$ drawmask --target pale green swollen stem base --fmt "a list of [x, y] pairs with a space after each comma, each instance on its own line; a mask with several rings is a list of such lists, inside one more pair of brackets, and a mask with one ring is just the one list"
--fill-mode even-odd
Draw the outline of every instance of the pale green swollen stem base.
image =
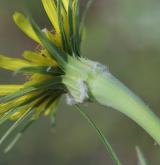
[[88, 82], [89, 89], [92, 95], [96, 101], [105, 106], [109, 106], [117, 110], [126, 115], [137, 123], [147, 132], [151, 135], [156, 142], [160, 145], [160, 121], [158, 117], [151, 111], [149, 107], [145, 105], [145, 103], [126, 87], [118, 80], [110, 74], [106, 75], [105, 75], [100, 74], [95, 76], [92, 80]]
[[78, 60], [71, 58], [67, 66], [66, 70], [66, 74], [64, 78], [63, 77], [63, 82], [67, 87], [72, 99], [75, 101], [71, 103], [79, 104], [88, 101], [92, 101], [90, 100], [96, 101], [102, 105], [111, 107], [119, 111], [127, 116], [133, 120], [142, 127], [145, 131], [151, 135], [156, 142], [160, 145], [160, 120], [142, 100], [138, 97], [117, 79], [112, 75], [109, 72], [105, 66], [99, 63], [85, 59], [81, 58]]

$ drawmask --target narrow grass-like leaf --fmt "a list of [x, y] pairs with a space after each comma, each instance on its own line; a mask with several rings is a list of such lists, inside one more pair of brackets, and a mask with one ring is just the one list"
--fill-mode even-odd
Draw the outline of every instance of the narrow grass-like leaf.
[[17, 98], [21, 96], [24, 96], [26, 94], [36, 90], [36, 88], [34, 87], [27, 87], [22, 89], [21, 89], [16, 92], [15, 92], [12, 94], [5, 96], [1, 98], [0, 97], [0, 102], [4, 102], [2, 103], [7, 102], [9, 101]]
[[100, 139], [104, 145], [106, 149], [109, 154], [115, 165], [121, 165], [120, 161], [117, 156], [112, 147], [102, 132], [96, 125], [94, 121], [83, 111], [82, 111], [78, 105], [74, 107], [76, 107], [76, 108], [80, 113], [89, 123], [96, 131]]
[[54, 128], [56, 127], [56, 115], [57, 114], [53, 113], [51, 115], [51, 127]]
[[58, 0], [57, 3], [57, 8], [58, 16], [58, 20], [61, 36], [62, 41], [63, 45], [63, 50], [64, 48], [65, 52], [69, 52], [68, 49], [68, 43], [66, 35], [64, 29], [64, 25], [62, 15], [61, 13], [63, 9], [61, 8], [63, 7], [62, 4], [62, 0]]
[[37, 94], [37, 95], [30, 98], [26, 100], [20, 104], [16, 105], [16, 107], [14, 107], [6, 112], [1, 118], [0, 116], [0, 125], [1, 125], [6, 121], [7, 121], [9, 117], [13, 115], [14, 113], [18, 112], [23, 109], [24, 109], [26, 105], [30, 104], [36, 100], [36, 99], [41, 98], [41, 97], [47, 95], [45, 94], [49, 94], [45, 92], [46, 93], [42, 92], [44, 93]]
[[4, 152], [4, 153], [8, 153], [15, 145], [21, 137], [23, 135], [20, 133], [18, 133], [14, 138], [5, 149]]
[[136, 146], [136, 150], [138, 159], [138, 165], [148, 165], [147, 161], [144, 156], [144, 155], [138, 146]]
[[23, 96], [28, 93], [41, 89], [50, 89], [54, 90], [55, 89], [59, 89], [61, 88], [63, 90], [65, 88], [63, 84], [61, 82], [61, 77], [54, 77], [53, 79], [46, 81], [45, 81], [41, 83], [36, 84], [28, 87], [26, 87], [12, 94], [5, 96], [0, 99], [0, 102], [6, 102], [17, 98]]
[[62, 75], [63, 73], [60, 68], [53, 68], [51, 65], [50, 67], [46, 66], [37, 66], [33, 67], [24, 67], [17, 70], [17, 72], [28, 73], [35, 73], [44, 74], [58, 76], [58, 75]]
[[75, 55], [74, 52], [75, 54], [75, 49], [74, 38], [73, 23], [73, 18], [72, 3], [74, 1], [70, 0], [69, 0], [68, 11], [68, 19], [69, 29], [70, 43], [73, 55]]
[[29, 114], [31, 114], [33, 109], [30, 109], [28, 110], [14, 123], [7, 131], [2, 137], [0, 140], [0, 146], [12, 132], [13, 131], [14, 131], [21, 122], [23, 122], [26, 117], [28, 117]]
[[83, 12], [82, 19], [81, 17], [80, 30], [80, 41], [81, 43], [82, 39], [84, 28], [85, 22], [89, 8], [90, 8], [94, 0], [88, 0], [88, 1]]
[[61, 69], [65, 69], [64, 68], [66, 64], [67, 58], [66, 54], [62, 51], [52, 42], [48, 39], [38, 26], [33, 19], [31, 19], [31, 23], [34, 30], [37, 35], [45, 48], [46, 48], [49, 53], [49, 54], [51, 57], [52, 58], [55, 60], [56, 58], [56, 60], [61, 68]]
[[81, 21], [81, 28], [84, 26], [86, 18], [88, 11], [92, 4], [94, 0], [88, 0], [88, 1], [83, 12], [82, 18]]
[[[59, 104], [58, 100], [54, 108], [51, 113], [51, 125], [53, 129], [56, 125], [56, 117], [57, 113], [56, 113], [58, 109], [58, 102]], [[57, 99], [59, 100], [58, 97]]]
[[31, 119], [34, 120], [35, 120], [40, 117], [40, 116], [46, 109], [46, 107], [43, 107], [43, 109], [40, 109], [47, 100], [51, 99], [51, 96], [49, 95], [47, 95], [38, 100], [34, 106], [36, 109], [36, 110]]
[[65, 87], [63, 83], [62, 85], [62, 80], [61, 76], [58, 76], [54, 77], [54, 78], [43, 82], [38, 84], [38, 83], [32, 86], [35, 87], [37, 89], [50, 89], [55, 90], [60, 89], [65, 90]]
[[16, 135], [6, 148], [5, 147], [4, 153], [8, 153], [15, 145], [20, 139], [26, 130], [33, 124], [34, 120], [28, 120], [30, 121], [26, 124], [25, 125], [21, 130], [21, 131], [16, 134]]
[[26, 107], [24, 106], [20, 107], [17, 107], [10, 110], [3, 115], [0, 119], [0, 125], [4, 124], [8, 119], [8, 118], [14, 114], [14, 113], [18, 112], [24, 108]]
[[75, 38], [74, 36], [75, 40], [75, 46], [77, 55], [80, 56], [80, 31], [79, 26], [80, 28], [80, 24], [79, 20], [80, 22], [79, 17], [80, 17], [79, 12], [79, 0], [75, 0], [75, 7], [74, 5], [75, 9], [74, 8], [75, 12], [75, 16], [74, 18], [75, 20], [74, 19], [75, 26], [74, 24], [75, 32]]

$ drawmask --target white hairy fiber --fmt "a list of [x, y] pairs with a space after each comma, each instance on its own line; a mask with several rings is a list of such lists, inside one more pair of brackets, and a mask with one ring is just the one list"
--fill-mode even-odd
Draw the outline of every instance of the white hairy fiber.
[[78, 88], [79, 86], [79, 90], [78, 94], [77, 92], [71, 92], [70, 94], [66, 94], [66, 103], [69, 105], [75, 105], [81, 103], [82, 103], [89, 98], [88, 94], [88, 90], [87, 86], [83, 80], [79, 79], [80, 80], [76, 81]]
[[97, 62], [94, 62], [93, 69], [92, 71], [94, 72], [98, 72], [97, 71], [101, 73], [102, 75], [106, 75], [105, 76], [110, 74], [110, 73], [107, 67]]
[[66, 103], [69, 105], [76, 105], [77, 103], [75, 99], [69, 94], [67, 94], [65, 95], [66, 99]]
[[85, 99], [89, 97], [88, 94], [88, 90], [87, 86], [83, 80], [79, 79], [78, 82], [78, 84], [80, 88], [80, 100], [79, 100], [81, 104], [84, 100], [87, 100]]
[[98, 62], [97, 62], [83, 58], [81, 59], [83, 63], [84, 62], [90, 66], [91, 70], [91, 72], [95, 73], [94, 74], [98, 72], [99, 72], [104, 75], [106, 76], [107, 74], [107, 76], [110, 75], [109, 69], [104, 65]]

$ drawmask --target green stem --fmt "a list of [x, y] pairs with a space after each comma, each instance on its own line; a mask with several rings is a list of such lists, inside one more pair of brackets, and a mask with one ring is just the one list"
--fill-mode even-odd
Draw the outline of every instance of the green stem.
[[112, 147], [105, 137], [103, 133], [101, 131], [96, 125], [92, 119], [84, 112], [78, 107], [80, 106], [75, 106], [76, 108], [80, 113], [89, 123], [96, 131], [99, 136], [100, 139], [104, 145], [109, 154], [115, 165], [121, 165], [121, 164], [117, 156]]
[[107, 106], [109, 106], [117, 110], [126, 115], [137, 123], [152, 136], [155, 141], [160, 145], [160, 121], [158, 117], [151, 111], [149, 107], [145, 105], [143, 101], [134, 94], [127, 88], [118, 80], [116, 78], [109, 74], [103, 75], [100, 74], [95, 76], [92, 80], [88, 82], [88, 84], [91, 94], [95, 100], [99, 102], [101, 104]]

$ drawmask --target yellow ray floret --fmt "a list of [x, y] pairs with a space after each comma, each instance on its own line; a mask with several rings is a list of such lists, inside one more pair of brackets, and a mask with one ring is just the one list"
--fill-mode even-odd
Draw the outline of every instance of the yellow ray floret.
[[66, 12], [65, 8], [62, 7], [61, 12], [63, 20], [63, 22], [64, 30], [68, 40], [69, 40], [69, 27], [68, 16], [67, 14], [68, 8]]
[[23, 57], [34, 64], [40, 65], [43, 66], [54, 66], [56, 65], [56, 61], [55, 61], [49, 57], [49, 54], [48, 56], [46, 55], [47, 53], [46, 51], [43, 55], [43, 52], [40, 53], [31, 51], [26, 51], [23, 53]]
[[67, 13], [68, 13], [69, 0], [62, 0], [64, 6]]
[[49, 114], [52, 112], [56, 113], [59, 101], [59, 99], [56, 99], [48, 108], [44, 113], [45, 116], [51, 115]]
[[8, 70], [15, 71], [19, 69], [20, 68], [25, 67], [32, 66], [31, 63], [27, 62], [27, 61], [16, 58], [12, 58], [1, 55], [0, 56], [0, 68], [7, 69]]
[[[10, 117], [11, 120], [16, 120], [20, 118], [22, 116], [23, 116], [24, 113], [28, 111], [28, 110], [32, 108], [32, 107], [35, 103], [36, 102], [32, 103], [24, 107], [22, 108], [24, 109], [21, 109], [18, 111], [12, 114]], [[31, 95], [23, 96], [22, 98], [15, 100], [18, 101], [19, 101], [19, 103], [24, 101], [25, 100], [29, 99], [32, 95], [30, 94]]]
[[40, 44], [41, 44], [41, 43], [38, 37], [34, 31], [28, 19], [22, 14], [18, 12], [16, 12], [13, 16], [13, 18], [18, 27], [28, 36], [35, 41]]
[[[52, 24], [55, 31], [54, 38], [55, 43], [58, 47], [62, 45], [61, 36], [59, 24], [57, 7], [54, 0], [42, 0], [43, 5], [48, 16]], [[63, 19], [64, 28], [66, 36], [68, 37], [68, 32], [69, 34], [68, 28], [69, 30], [68, 25], [68, 18], [67, 16], [68, 6], [67, 6], [69, 2], [67, 1], [69, 0], [65, 0], [64, 2], [63, 0], [64, 6], [63, 8], [62, 6], [61, 12]]]
[[49, 80], [53, 78], [53, 76], [48, 75], [44, 75], [36, 73], [32, 75], [31, 74], [30, 81], [27, 82], [23, 85], [26, 87], [34, 85], [37, 83], [43, 82], [44, 81]]
[[3, 114], [12, 108], [14, 108], [18, 105], [25, 101], [25, 100], [29, 98], [29, 97], [30, 96], [26, 95], [24, 96], [23, 96], [17, 99], [9, 101], [10, 102], [2, 103], [0, 105], [0, 114]]
[[54, 0], [42, 0], [43, 5], [46, 12], [54, 28], [56, 32], [56, 33], [60, 33], [60, 31], [58, 21], [57, 8]]
[[20, 89], [23, 88], [23, 85], [0, 85], [0, 96], [4, 96], [15, 92]]
[[54, 29], [51, 31], [50, 31], [46, 28], [45, 27], [42, 31], [44, 32], [47, 38], [51, 41], [58, 47], [62, 48], [61, 38], [60, 33], [56, 33]]
[[11, 115], [10, 120], [16, 120], [20, 118], [20, 117], [24, 115], [24, 113], [28, 111], [30, 107], [28, 107], [30, 106], [26, 107], [20, 111], [16, 112], [15, 113]]
[[38, 119], [42, 113], [46, 111], [47, 105], [50, 101], [51, 99], [52, 98], [45, 100], [42, 104], [41, 102], [41, 106], [37, 107], [37, 108], [33, 116], [33, 119]]

